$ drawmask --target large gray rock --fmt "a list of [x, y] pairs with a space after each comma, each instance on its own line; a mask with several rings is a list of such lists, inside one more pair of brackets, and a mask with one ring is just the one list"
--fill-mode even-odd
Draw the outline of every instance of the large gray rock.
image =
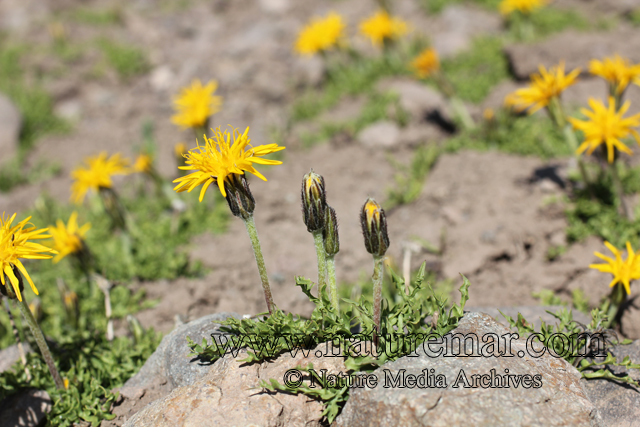
[[[587, 396], [596, 407], [605, 426], [640, 426], [640, 391], [632, 386], [603, 379], [581, 379], [582, 386]], [[636, 341], [629, 345], [619, 345], [612, 348], [611, 352], [621, 361], [628, 355], [633, 363], [640, 363], [640, 341]], [[629, 375], [636, 380], [640, 380], [640, 373], [637, 369], [628, 370]], [[625, 368], [609, 366], [616, 375], [625, 373]]]
[[390, 148], [395, 146], [398, 144], [400, 136], [400, 129], [396, 123], [389, 121], [381, 121], [372, 124], [363, 129], [360, 132], [357, 137], [359, 143], [366, 147], [373, 148]]
[[[529, 322], [533, 324], [535, 329], [539, 331], [542, 320], [548, 325], [555, 325], [560, 322], [556, 317], [549, 313], [557, 313], [563, 309], [568, 309], [567, 307], [559, 306], [517, 306], [513, 307], [466, 307], [464, 312], [477, 312], [486, 314], [492, 317], [498, 322], [508, 327], [508, 323], [506, 319], [502, 314], [509, 316], [516, 321], [519, 313]], [[575, 321], [588, 325], [591, 321], [591, 317], [573, 308], [572, 314]]]
[[34, 389], [29, 389], [20, 392], [0, 402], [0, 426], [7, 427], [34, 427], [39, 426], [46, 416], [51, 411], [52, 405], [52, 400], [46, 391]]
[[629, 59], [634, 63], [640, 62], [640, 31], [629, 29], [621, 29], [607, 33], [591, 33], [571, 31], [567, 31], [536, 44], [517, 44], [504, 48], [516, 77], [520, 79], [528, 79], [531, 74], [537, 72], [539, 65], [550, 67], [565, 61], [565, 70], [572, 70], [580, 66], [583, 73], [588, 73], [588, 64], [591, 59], [601, 59], [606, 56], [610, 56], [616, 53]]
[[447, 101], [441, 93], [434, 89], [414, 80], [398, 79], [384, 80], [378, 84], [378, 90], [396, 93], [399, 97], [399, 103], [401, 108], [408, 112], [414, 121], [426, 121], [437, 122], [442, 121], [452, 123], [452, 115]]
[[[0, 351], [0, 373], [4, 372], [8, 370], [12, 367], [14, 363], [20, 360], [20, 354], [17, 343]], [[23, 343], [23, 350], [25, 354], [31, 352], [30, 344], [26, 343]]]
[[202, 427], [225, 426], [319, 426], [324, 404], [301, 394], [295, 395], [281, 392], [273, 393], [263, 391], [259, 384], [261, 380], [277, 379], [281, 384], [286, 371], [312, 363], [316, 370], [326, 369], [330, 373], [345, 372], [343, 358], [327, 357], [317, 358], [313, 349], [306, 358], [299, 351], [294, 358], [287, 352], [273, 361], [248, 365], [239, 361], [247, 356], [246, 351], [242, 350], [235, 358], [229, 354], [212, 365], [208, 372], [193, 384], [177, 387], [170, 395], [149, 405], [126, 422], [125, 427], [162, 427], [195, 426]]
[[[536, 359], [526, 353], [526, 343], [524, 339], [511, 341], [512, 352], [517, 357], [438, 357], [419, 348], [417, 357], [404, 357], [385, 365], [374, 372], [380, 380], [377, 387], [352, 389], [349, 399], [335, 425], [352, 427], [400, 425], [405, 426], [442, 426], [465, 425], [518, 426], [588, 426], [599, 425], [597, 409], [587, 398], [580, 384], [580, 373], [563, 360], [546, 354]], [[497, 323], [490, 316], [480, 313], [467, 313], [454, 332], [482, 337], [490, 333], [501, 335], [509, 333], [508, 329]], [[502, 376], [502, 382], [507, 368], [510, 375], [521, 375], [521, 384], [516, 388], [512, 382], [509, 388], [483, 388], [478, 380], [478, 387], [468, 389], [461, 381], [458, 388], [454, 387], [459, 375], [464, 375], [468, 381], [474, 381], [472, 375]], [[396, 377], [401, 371], [406, 376], [425, 374], [442, 375], [446, 378], [446, 388], [396, 387], [384, 378]], [[497, 380], [489, 379], [489, 385], [497, 385]], [[536, 375], [541, 386], [536, 389]], [[532, 376], [525, 383], [524, 375]], [[453, 351], [451, 345], [447, 345], [448, 351]]]
[[455, 4], [445, 8], [440, 15], [439, 22], [443, 27], [442, 31], [436, 32], [432, 38], [434, 47], [442, 58], [447, 58], [455, 55], [471, 47], [471, 43], [474, 37], [483, 34], [498, 32], [502, 26], [502, 20], [499, 15], [483, 10], [479, 8], [465, 5]]
[[0, 153], [2, 153], [0, 164], [8, 160], [14, 159], [18, 148], [20, 132], [22, 127], [22, 117], [19, 111], [9, 98], [0, 93]]
[[211, 365], [199, 363], [189, 356], [190, 351], [185, 337], [189, 336], [193, 341], [200, 343], [204, 337], [210, 340], [210, 335], [219, 330], [213, 321], [221, 321], [230, 317], [240, 317], [235, 313], [216, 313], [193, 321], [178, 327], [164, 337], [157, 349], [149, 358], [137, 374], [128, 380], [120, 390], [123, 395], [136, 395], [146, 388], [163, 379], [167, 381], [171, 389], [179, 386], [192, 384], [207, 372]]

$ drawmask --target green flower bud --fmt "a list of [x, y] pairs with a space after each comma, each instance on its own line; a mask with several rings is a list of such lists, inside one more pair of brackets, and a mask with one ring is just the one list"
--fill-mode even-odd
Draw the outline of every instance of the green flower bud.
[[325, 211], [325, 226], [323, 230], [323, 238], [325, 250], [327, 256], [332, 257], [336, 255], [339, 251], [339, 241], [337, 217], [334, 209], [327, 204]]
[[368, 198], [362, 208], [360, 218], [365, 242], [365, 246], [368, 252], [375, 256], [381, 257], [385, 254], [390, 244], [387, 231], [386, 217], [384, 211], [378, 203], [373, 198]]
[[326, 198], [324, 178], [311, 170], [303, 179], [301, 195], [302, 203], [303, 219], [308, 231], [311, 232], [322, 230], [325, 225]]
[[227, 194], [226, 199], [233, 215], [240, 218], [247, 219], [252, 216], [255, 208], [255, 200], [249, 188], [248, 183], [244, 174], [237, 174], [233, 173], [226, 176], [224, 183], [225, 190]]

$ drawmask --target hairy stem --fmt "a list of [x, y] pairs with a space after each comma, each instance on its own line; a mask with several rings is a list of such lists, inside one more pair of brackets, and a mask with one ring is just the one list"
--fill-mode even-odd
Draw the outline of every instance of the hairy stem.
[[242, 218], [245, 225], [251, 241], [262, 284], [265, 296], [267, 307], [270, 315], [272, 315], [275, 309], [265, 264], [254, 220], [252, 215], [247, 215], [247, 218]]
[[337, 314], [340, 312], [338, 294], [337, 290], [336, 277], [335, 260], [334, 256], [327, 256], [326, 259], [327, 273], [329, 284], [330, 300]]
[[375, 328], [373, 338], [374, 344], [378, 347], [379, 335], [381, 332], [381, 322], [382, 300], [382, 283], [384, 274], [384, 256], [374, 256], [374, 270], [372, 278], [373, 286], [373, 320]]
[[327, 270], [326, 253], [325, 251], [322, 230], [318, 230], [313, 232], [312, 232], [314, 239], [315, 247], [317, 256], [318, 270], [318, 289], [321, 290], [326, 284]]

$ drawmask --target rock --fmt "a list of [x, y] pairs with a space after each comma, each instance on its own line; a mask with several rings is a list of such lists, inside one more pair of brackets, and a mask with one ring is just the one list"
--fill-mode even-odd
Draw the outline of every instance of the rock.
[[620, 332], [626, 337], [630, 339], [640, 339], [640, 302], [633, 292], [635, 287], [632, 283], [632, 296], [628, 302], [620, 322]]
[[416, 147], [428, 144], [435, 141], [439, 141], [445, 138], [447, 134], [437, 126], [430, 123], [423, 123], [419, 124], [410, 124], [401, 130], [400, 137], [400, 145], [411, 147]]
[[52, 405], [52, 400], [46, 391], [34, 389], [28, 389], [11, 396], [0, 403], [0, 426], [12, 427], [15, 426], [34, 427], [39, 426], [46, 416], [51, 411]]
[[638, 37], [638, 30], [622, 29], [607, 33], [590, 33], [571, 31], [567, 31], [536, 44], [517, 44], [506, 47], [505, 51], [510, 61], [514, 74], [520, 79], [528, 79], [531, 74], [537, 72], [539, 65], [550, 67], [556, 65], [562, 61], [565, 61], [565, 70], [569, 71], [581, 66], [583, 74], [588, 72], [588, 64], [591, 59], [601, 59], [606, 56], [610, 56], [616, 53], [627, 58], [634, 63], [640, 62], [640, 37]]
[[368, 126], [362, 130], [360, 132], [357, 136], [358, 143], [370, 148], [390, 148], [395, 146], [398, 144], [400, 135], [400, 129], [396, 123], [389, 121], [380, 121]]
[[[581, 383], [586, 395], [598, 410], [604, 425], [609, 426], [638, 426], [640, 418], [640, 393], [635, 387], [603, 379], [581, 379]], [[640, 341], [634, 341], [631, 345], [615, 345], [611, 350], [620, 362], [626, 356], [630, 357], [632, 363], [640, 363]], [[615, 374], [623, 374], [626, 370], [620, 367], [608, 366]], [[639, 370], [629, 370], [628, 374], [636, 380], [640, 379]]]
[[241, 317], [235, 313], [216, 313], [193, 321], [178, 327], [164, 337], [159, 346], [142, 367], [139, 372], [127, 381], [121, 389], [122, 394], [136, 395], [152, 384], [163, 378], [169, 382], [171, 388], [192, 384], [209, 370], [210, 365], [198, 363], [188, 356], [190, 350], [187, 345], [186, 337], [188, 336], [194, 341], [200, 343], [204, 337], [210, 339], [210, 334], [218, 330], [213, 321], [220, 321], [232, 317]]
[[17, 153], [20, 133], [22, 126], [22, 116], [17, 108], [9, 98], [0, 93], [0, 151], [2, 154], [2, 158], [1, 162], [12, 159]]
[[71, 121], [75, 121], [79, 120], [81, 116], [81, 112], [82, 108], [80, 100], [76, 98], [64, 100], [55, 105], [54, 112], [57, 115], [63, 118]]
[[281, 14], [289, 10], [290, 6], [291, 6], [289, 0], [260, 0], [259, 5], [262, 11], [269, 13], [276, 14]]
[[[20, 360], [20, 355], [18, 345], [14, 344], [0, 351], [0, 373], [7, 371], [12, 367], [14, 363]], [[28, 343], [23, 343], [23, 349], [25, 354], [31, 352], [31, 349]]]
[[154, 69], [150, 74], [149, 80], [151, 85], [154, 90], [159, 91], [163, 91], [169, 89], [171, 85], [175, 78], [175, 76], [170, 67], [166, 65], [162, 65]]
[[443, 10], [439, 17], [440, 23], [444, 26], [444, 30], [433, 35], [433, 46], [438, 52], [439, 56], [445, 58], [453, 56], [469, 48], [474, 37], [484, 33], [494, 33], [499, 31], [502, 26], [502, 21], [498, 15], [476, 8], [456, 4], [448, 7]]
[[314, 56], [296, 57], [293, 66], [293, 80], [300, 86], [318, 87], [322, 82], [326, 73], [326, 67], [322, 58], [316, 55]]
[[295, 395], [280, 392], [274, 393], [264, 392], [259, 385], [261, 380], [275, 379], [282, 383], [285, 372], [298, 366], [307, 366], [311, 362], [318, 373], [322, 368], [337, 374], [346, 370], [342, 358], [334, 357], [315, 358], [315, 348], [305, 358], [300, 351], [294, 358], [287, 352], [271, 362], [248, 364], [238, 361], [246, 357], [246, 351], [242, 350], [235, 358], [229, 354], [212, 365], [207, 373], [194, 383], [176, 388], [170, 395], [151, 404], [128, 420], [124, 427], [227, 426], [319, 426], [323, 407], [322, 403], [301, 394]]
[[[471, 306], [465, 308], [465, 312], [478, 312], [486, 314], [492, 317], [499, 323], [507, 327], [509, 326], [507, 321], [500, 312], [511, 317], [516, 320], [519, 312], [529, 322], [533, 323], [535, 328], [539, 330], [542, 320], [548, 325], [556, 325], [559, 321], [547, 311], [555, 313], [568, 307], [558, 306], [527, 306], [505, 307], [475, 307]], [[573, 319], [584, 324], [588, 324], [592, 321], [589, 316], [576, 310], [572, 310]]]
[[527, 86], [508, 80], [500, 83], [494, 87], [486, 98], [482, 101], [481, 106], [483, 111], [489, 108], [495, 111], [498, 111], [504, 107], [504, 100], [506, 96], [512, 93], [521, 88]]
[[[393, 425], [412, 426], [489, 425], [512, 426], [593, 426], [599, 423], [596, 407], [588, 400], [582, 388], [578, 371], [562, 359], [555, 358], [546, 353], [539, 358], [531, 357], [526, 351], [525, 339], [511, 340], [511, 350], [516, 357], [462, 357], [458, 356], [440, 357], [420, 347], [417, 352], [418, 357], [407, 356], [386, 364], [374, 372], [379, 379], [378, 386], [371, 388], [356, 388], [351, 390], [350, 397], [341, 414], [336, 420], [336, 427], [383, 426]], [[490, 333], [501, 335], [508, 334], [508, 329], [497, 323], [489, 316], [481, 313], [467, 313], [453, 332], [483, 337]], [[395, 378], [402, 372], [407, 380], [409, 375], [432, 374], [432, 387], [398, 387], [390, 383], [389, 378]], [[453, 386], [461, 374], [470, 382], [475, 374], [492, 376], [489, 388], [482, 387], [478, 381], [478, 388], [469, 388], [458, 380], [458, 389]], [[505, 381], [507, 368], [510, 375], [522, 375], [520, 386], [515, 387], [512, 376], [509, 388], [490, 388], [499, 381]], [[435, 388], [437, 375], [444, 375], [446, 388]], [[448, 351], [453, 351], [449, 340]]]
[[378, 90], [398, 93], [400, 106], [411, 115], [412, 119], [419, 121], [429, 121], [437, 124], [446, 123], [452, 124], [452, 116], [447, 102], [443, 95], [436, 90], [432, 88], [413, 80], [394, 80], [381, 81], [378, 86]]

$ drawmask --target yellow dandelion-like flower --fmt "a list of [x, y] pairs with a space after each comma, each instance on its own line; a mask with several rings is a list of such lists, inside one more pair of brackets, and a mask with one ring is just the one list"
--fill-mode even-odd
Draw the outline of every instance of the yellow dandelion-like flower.
[[248, 136], [249, 126], [242, 135], [237, 129], [232, 128], [232, 132], [227, 130], [223, 132], [218, 128], [211, 139], [205, 136], [206, 145], [195, 148], [184, 155], [186, 166], [179, 167], [179, 169], [197, 171], [173, 181], [179, 184], [173, 189], [178, 192], [186, 191], [190, 192], [200, 184], [204, 184], [201, 190], [199, 199], [201, 202], [209, 185], [216, 182], [223, 196], [227, 197], [224, 185], [225, 178], [232, 174], [242, 174], [249, 172], [266, 181], [265, 177], [254, 168], [253, 164], [274, 165], [283, 163], [275, 160], [264, 159], [259, 157], [286, 149], [276, 144], [269, 144], [252, 147]]
[[584, 108], [580, 111], [590, 119], [585, 121], [572, 118], [568, 118], [575, 129], [581, 130], [584, 134], [585, 140], [576, 151], [577, 155], [588, 149], [587, 154], [591, 154], [596, 148], [602, 144], [607, 144], [608, 162], [612, 163], [614, 159], [614, 147], [630, 155], [633, 153], [620, 139], [627, 137], [631, 133], [640, 144], [640, 135], [632, 127], [640, 126], [640, 113], [627, 118], [622, 117], [628, 109], [630, 105], [629, 101], [625, 102], [617, 112], [614, 98], [609, 96], [609, 108], [605, 107], [603, 103], [592, 98], [589, 99], [589, 104], [593, 111], [590, 111]]
[[505, 98], [505, 104], [513, 107], [517, 110], [522, 111], [529, 108], [529, 115], [547, 106], [552, 99], [558, 96], [568, 87], [575, 83], [580, 72], [579, 68], [566, 75], [564, 69], [564, 63], [561, 63], [547, 71], [543, 66], [539, 66], [539, 74], [532, 74], [530, 86], [516, 91]]
[[422, 52], [412, 61], [411, 66], [415, 71], [417, 76], [421, 78], [425, 78], [439, 70], [440, 66], [439, 58], [437, 53], [435, 49], [431, 48], [427, 48]]
[[622, 283], [628, 295], [630, 294], [630, 281], [640, 278], [640, 266], [638, 262], [640, 258], [633, 250], [629, 242], [626, 242], [627, 254], [627, 259], [623, 262], [620, 251], [607, 241], [605, 241], [605, 246], [615, 255], [615, 260], [595, 251], [594, 255], [604, 260], [607, 264], [591, 264], [589, 267], [605, 273], [609, 273], [614, 276], [608, 287], [613, 287], [618, 283]]
[[330, 12], [325, 18], [315, 17], [302, 30], [299, 35], [295, 45], [295, 51], [300, 54], [305, 55], [312, 55], [319, 52], [326, 51], [344, 41], [346, 25], [340, 15], [334, 12]]
[[111, 188], [112, 184], [111, 176], [117, 174], [128, 174], [130, 171], [128, 167], [130, 162], [117, 153], [107, 159], [107, 155], [104, 151], [97, 156], [86, 158], [85, 162], [89, 167], [79, 167], [72, 171], [71, 175], [74, 180], [71, 188], [72, 198], [77, 204], [82, 201], [89, 189], [97, 191], [101, 188]]
[[57, 252], [53, 249], [38, 243], [30, 242], [30, 240], [46, 239], [51, 237], [45, 234], [48, 230], [47, 228], [42, 229], [38, 229], [27, 222], [32, 218], [28, 217], [14, 226], [11, 225], [16, 217], [15, 212], [10, 218], [6, 218], [4, 213], [0, 219], [0, 282], [6, 287], [10, 283], [18, 299], [22, 302], [22, 298], [19, 286], [19, 280], [14, 271], [14, 267], [26, 278], [35, 294], [38, 295], [38, 291], [20, 259], [51, 259]]
[[183, 88], [179, 95], [174, 98], [174, 106], [176, 110], [176, 114], [172, 117], [172, 122], [182, 128], [192, 128], [205, 126], [209, 117], [219, 111], [222, 104], [222, 97], [213, 95], [217, 88], [218, 84], [215, 80], [209, 81], [205, 87], [197, 78], [192, 83], [190, 87]]
[[408, 27], [407, 23], [400, 19], [395, 17], [391, 17], [387, 12], [381, 10], [366, 20], [360, 23], [360, 32], [371, 40], [374, 46], [381, 46], [385, 40], [391, 40], [396, 39], [408, 32]]
[[136, 159], [133, 166], [133, 170], [136, 172], [144, 172], [142, 173], [150, 172], [153, 164], [152, 156], [144, 153], [140, 153]]
[[77, 212], [74, 211], [71, 215], [68, 222], [66, 225], [61, 220], [57, 220], [56, 226], [50, 226], [49, 231], [53, 240], [53, 246], [58, 254], [53, 260], [54, 264], [58, 262], [68, 255], [79, 252], [83, 247], [83, 240], [87, 232], [91, 227], [91, 223], [87, 223], [80, 227], [78, 226], [77, 219]]
[[590, 61], [589, 68], [590, 73], [601, 77], [614, 86], [618, 95], [622, 93], [626, 89], [630, 82], [637, 80], [640, 75], [640, 64], [632, 65], [628, 59], [623, 58], [616, 54], [612, 57], [605, 57], [602, 61], [594, 59]]
[[500, 12], [504, 15], [508, 15], [514, 12], [514, 11], [518, 11], [524, 14], [530, 14], [535, 10], [542, 7], [548, 3], [548, 0], [503, 0], [499, 6]]

